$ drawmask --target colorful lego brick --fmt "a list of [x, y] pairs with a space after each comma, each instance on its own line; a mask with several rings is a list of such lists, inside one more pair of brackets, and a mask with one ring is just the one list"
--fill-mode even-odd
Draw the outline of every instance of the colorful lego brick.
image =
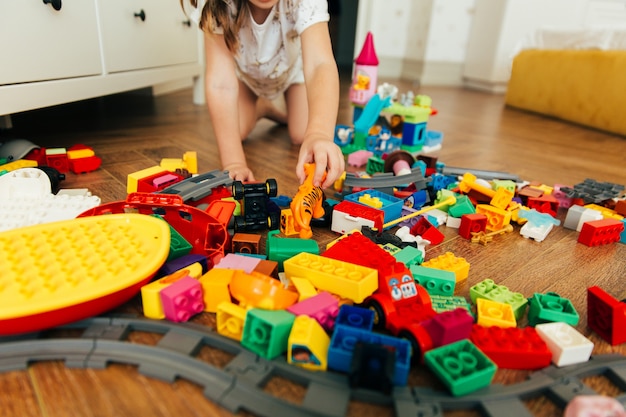
[[520, 235], [528, 239], [532, 239], [538, 242], [542, 242], [548, 235], [552, 230], [554, 226], [551, 224], [542, 225], [538, 225], [528, 222], [520, 228]]
[[295, 277], [291, 277], [290, 281], [293, 286], [297, 291], [299, 295], [298, 302], [300, 302], [312, 297], [318, 294], [317, 290], [309, 280], [304, 278]]
[[373, 152], [363, 149], [362, 150], [358, 150], [349, 154], [347, 160], [349, 166], [357, 167], [361, 167], [366, 165], [369, 158], [374, 155]]
[[208, 272], [208, 258], [204, 255], [193, 253], [189, 253], [191, 254], [184, 255], [166, 262], [162, 266], [159, 270], [158, 276], [162, 276], [169, 275], [179, 270], [188, 268], [192, 265], [198, 263], [202, 268], [202, 273]]
[[242, 307], [251, 307], [260, 308], [268, 310], [282, 310], [294, 304], [298, 298], [298, 293], [289, 288], [285, 288], [282, 282], [267, 275], [256, 272], [246, 273], [241, 270], [234, 270], [229, 287], [232, 297], [236, 299]]
[[69, 165], [69, 161], [66, 150], [65, 148], [47, 148], [45, 152], [46, 158], [46, 165], [57, 170], [61, 173], [66, 173], [70, 171]]
[[537, 210], [538, 212], [548, 214], [554, 217], [556, 217], [559, 205], [558, 201], [553, 195], [549, 194], [545, 194], [539, 197], [529, 197], [526, 204], [529, 208]]
[[550, 365], [552, 357], [552, 353], [545, 342], [539, 336], [534, 327], [527, 327], [521, 328], [515, 327], [503, 328], [495, 326], [482, 326], [475, 323], [470, 336], [470, 340], [500, 368], [507, 369], [515, 369], [534, 370], [544, 368]]
[[492, 279], [486, 279], [470, 287], [470, 298], [472, 303], [476, 304], [478, 298], [483, 298], [494, 301], [506, 303], [511, 305], [516, 320], [519, 321], [525, 312], [528, 301], [523, 294], [510, 291], [506, 286], [496, 285]]
[[537, 333], [545, 342], [552, 353], [552, 363], [560, 367], [580, 363], [587, 362], [591, 355], [594, 345], [590, 340], [585, 337], [573, 327], [566, 323], [560, 322], [554, 322], [552, 323], [545, 323], [535, 326]]
[[546, 213], [540, 212], [533, 208], [529, 209], [524, 208], [519, 210], [517, 214], [520, 217], [526, 219], [530, 223], [537, 225], [552, 225], [556, 226], [560, 225], [560, 220], [556, 219], [553, 215]]
[[[398, 262], [401, 262], [410, 268], [414, 266], [420, 265], [424, 259], [424, 251], [412, 246], [406, 246], [392, 254]], [[385, 245], [383, 248], [387, 250]]]
[[[170, 251], [167, 258], [166, 262], [176, 259], [189, 254], [192, 249], [192, 245], [177, 231], [171, 226], [169, 226], [171, 239], [170, 240]], [[152, 215], [158, 218], [162, 218], [156, 214]]]
[[[468, 196], [462, 195], [456, 196], [456, 203], [448, 208], [448, 215], [454, 217], [460, 218], [465, 215], [474, 214], [476, 211], [474, 206]], [[486, 222], [486, 216], [485, 218], [485, 224]]]
[[267, 359], [273, 359], [288, 351], [289, 335], [295, 319], [294, 315], [283, 310], [277, 310], [273, 311], [258, 309], [250, 309], [247, 314], [241, 342], [242, 346]]
[[256, 234], [242, 233], [235, 233], [232, 237], [231, 241], [232, 249], [232, 253], [254, 254], [258, 254], [260, 251], [260, 247], [261, 235]]
[[438, 314], [431, 318], [422, 322], [421, 325], [429, 334], [434, 348], [455, 342], [469, 337], [472, 331], [474, 319], [464, 308], [457, 308], [457, 309]]
[[223, 301], [216, 306], [216, 329], [218, 333], [224, 336], [238, 341], [242, 340], [247, 312], [247, 310], [239, 306], [228, 301]]
[[328, 365], [328, 350], [330, 343], [330, 338], [322, 327], [319, 322], [305, 315], [302, 315], [295, 318], [288, 340], [287, 362], [310, 370], [326, 370]]
[[452, 296], [430, 295], [431, 301], [431, 305], [433, 309], [437, 313], [442, 313], [446, 311], [450, 311], [459, 308], [464, 308], [469, 314], [473, 315], [472, 307], [465, 297], [461, 296]]
[[513, 310], [510, 304], [490, 300], [482, 298], [478, 298], [476, 301], [477, 307], [477, 324], [484, 326], [495, 326], [503, 328], [514, 327], [517, 325]]
[[448, 216], [445, 225], [447, 226], [446, 227], [454, 229], [459, 229], [461, 225], [461, 219], [460, 217], [458, 218], [450, 216]]
[[490, 384], [497, 369], [497, 366], [469, 340], [466, 339], [431, 350], [424, 354], [424, 360], [427, 365], [451, 392], [455, 396], [462, 396], [486, 387]]
[[484, 214], [473, 213], [475, 214], [466, 214], [461, 217], [461, 224], [459, 228], [459, 235], [466, 239], [470, 239], [473, 233], [477, 233], [485, 231], [487, 222], [487, 216]]
[[161, 168], [166, 169], [169, 171], [174, 172], [178, 170], [186, 169], [190, 174], [198, 174], [197, 161], [197, 153], [194, 151], [188, 151], [183, 154], [183, 158], [165, 158], [161, 159], [160, 164]]
[[380, 392], [387, 395], [391, 393], [394, 385], [393, 381], [395, 369], [395, 352], [387, 347], [382, 345], [363, 342], [357, 342], [354, 348], [352, 359], [348, 373], [348, 383], [351, 388], [358, 388], [367, 389]]
[[223, 302], [231, 302], [231, 297], [229, 287], [232, 278], [234, 274], [234, 270], [213, 268], [199, 278], [199, 281], [203, 289], [203, 298], [206, 312], [211, 312], [215, 313], [219, 304]]
[[614, 209], [615, 213], [616, 213], [624, 217], [626, 217], [626, 198], [622, 198], [617, 200]]
[[452, 271], [444, 270], [420, 266], [418, 265], [414, 265], [409, 268], [416, 282], [427, 290], [430, 295], [434, 295], [453, 296], [456, 283], [456, 274]]
[[423, 267], [433, 268], [447, 271], [451, 271], [455, 273], [455, 278], [457, 283], [463, 281], [468, 278], [470, 265], [464, 258], [456, 256], [450, 252], [446, 252], [446, 253], [422, 263]]
[[[350, 201], [355, 202], [379, 209], [381, 209], [384, 213], [384, 222], [388, 222], [400, 218], [403, 204], [403, 200], [377, 190], [371, 189], [367, 189], [359, 192], [347, 195], [344, 198], [345, 201]], [[365, 202], [360, 200], [365, 197]]]
[[439, 209], [433, 209], [424, 214], [424, 215], [431, 224], [436, 227], [446, 224], [448, 216], [448, 214], [446, 211]]
[[305, 315], [314, 319], [328, 332], [332, 331], [335, 323], [335, 319], [339, 311], [338, 300], [328, 292], [321, 292], [316, 295], [305, 300], [287, 307], [287, 311], [297, 316]]
[[587, 204], [583, 207], [598, 211], [602, 214], [604, 218], [608, 218], [618, 220], [623, 220], [624, 216], [617, 213], [614, 209], [596, 204]]
[[247, 273], [253, 272], [260, 260], [261, 259], [230, 253], [225, 255], [214, 267], [218, 269], [239, 269], [244, 271]]
[[335, 322], [336, 325], [340, 325], [353, 327], [369, 331], [373, 330], [375, 314], [374, 311], [366, 308], [344, 304], [340, 308], [337, 316]]
[[255, 268], [253, 272], [259, 273], [274, 278], [278, 278], [279, 268], [279, 263], [271, 260], [261, 259]]
[[163, 311], [166, 319], [176, 322], [182, 322], [187, 321], [195, 315], [200, 313], [204, 310], [204, 306], [202, 288], [198, 280], [186, 276], [172, 283], [168, 286], [160, 291], [161, 300], [163, 307]]
[[394, 385], [401, 386], [406, 386], [411, 364], [411, 345], [407, 340], [368, 331], [353, 327], [338, 325], [333, 333], [328, 353], [328, 368], [336, 370], [345, 373], [349, 371], [353, 356], [355, 347], [358, 342], [361, 342], [381, 345], [395, 351], [395, 370], [393, 380]]
[[596, 210], [583, 207], [579, 205], [572, 205], [568, 210], [565, 219], [563, 223], [563, 227], [568, 229], [575, 230], [580, 232], [584, 223], [591, 221], [603, 219], [602, 213]]
[[478, 204], [476, 207], [476, 212], [483, 214], [487, 217], [486, 230], [493, 231], [500, 230], [506, 225], [510, 224], [511, 218], [511, 214], [509, 211], [498, 208], [490, 205], [484, 204]]
[[154, 167], [147, 168], [143, 170], [137, 171], [132, 173], [127, 176], [127, 193], [130, 194], [138, 191], [138, 183], [140, 179], [154, 175], [159, 174], [163, 172], [163, 168], [159, 166], [152, 166]]
[[587, 323], [590, 328], [613, 346], [621, 344], [626, 342], [626, 302], [617, 300], [598, 286], [594, 286], [587, 289]]
[[619, 242], [621, 238], [621, 234], [624, 230], [624, 223], [619, 220], [608, 218], [600, 220], [590, 221], [583, 224], [578, 238], [578, 242], [592, 247]]
[[440, 244], [445, 239], [445, 235], [435, 227], [432, 223], [428, 221], [425, 217], [421, 216], [418, 221], [410, 230], [412, 235], [419, 236], [429, 241], [434, 245]]
[[536, 293], [530, 299], [528, 315], [528, 321], [529, 325], [534, 326], [541, 323], [556, 322], [563, 322], [575, 326], [579, 323], [579, 316], [572, 303], [568, 299], [561, 297], [557, 294], [553, 293], [542, 294]]
[[345, 200], [335, 205], [333, 210], [331, 230], [337, 233], [344, 234], [348, 233], [354, 230], [360, 231], [363, 226], [367, 226], [381, 231], [383, 228], [385, 213], [381, 210], [372, 208], [355, 202]]
[[308, 279], [318, 290], [330, 292], [344, 298], [348, 298], [357, 303], [361, 303], [365, 298], [373, 293], [378, 287], [378, 275], [375, 269], [365, 267], [309, 253], [301, 253], [283, 262], [287, 278], [298, 277]]
[[318, 243], [314, 240], [310, 239], [294, 238], [284, 238], [278, 236], [278, 230], [270, 231], [267, 233], [266, 248], [268, 259], [278, 263], [278, 268], [282, 271], [284, 261], [292, 257], [293, 256], [303, 252], [314, 254], [319, 254], [320, 252]]
[[164, 319], [165, 315], [162, 304], [160, 292], [174, 282], [188, 276], [188, 270], [181, 270], [174, 273], [151, 282], [145, 285], [141, 288], [142, 306], [143, 312], [146, 317], [153, 319]]
[[495, 191], [490, 203], [490, 205], [500, 209], [506, 210], [509, 205], [515, 196], [514, 192], [506, 188], [499, 188]]

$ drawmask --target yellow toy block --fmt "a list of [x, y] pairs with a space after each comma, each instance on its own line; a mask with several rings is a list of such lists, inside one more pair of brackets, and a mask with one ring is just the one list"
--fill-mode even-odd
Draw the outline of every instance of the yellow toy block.
[[195, 151], [189, 151], [184, 154], [182, 159], [178, 158], [165, 158], [161, 159], [160, 164], [161, 168], [174, 173], [177, 169], [183, 169], [187, 170], [191, 174], [198, 174], [197, 161], [197, 155]]
[[446, 252], [446, 253], [422, 263], [421, 266], [431, 268], [454, 272], [456, 281], [458, 283], [468, 278], [470, 265], [464, 258], [456, 256], [450, 252]]
[[383, 207], [383, 202], [377, 197], [373, 197], [369, 194], [364, 194], [358, 198], [358, 201], [362, 204], [379, 209]]
[[239, 341], [241, 341], [247, 313], [247, 310], [230, 302], [221, 302], [216, 309], [216, 326], [218, 333], [226, 337]]
[[231, 302], [231, 297], [229, 289], [229, 285], [236, 270], [229, 269], [213, 268], [199, 278], [199, 281], [203, 290], [203, 297], [205, 305], [205, 311], [215, 313], [219, 304], [223, 302]]
[[159, 166], [155, 166], [129, 174], [127, 178], [127, 193], [129, 194], [137, 191], [138, 187], [138, 181], [143, 178], [163, 172], [163, 168]]
[[516, 321], [512, 307], [510, 304], [490, 300], [482, 298], [478, 298], [476, 301], [477, 307], [477, 324], [488, 327], [489, 326], [495, 326], [503, 328], [516, 327]]
[[77, 159], [90, 157], [95, 156], [95, 152], [91, 149], [85, 148], [85, 149], [68, 150], [67, 155], [68, 159]]
[[300, 278], [296, 277], [292, 277], [291, 282], [299, 293], [299, 297], [298, 301], [300, 302], [312, 297], [318, 294], [317, 290], [315, 288], [308, 279]]
[[330, 344], [330, 338], [322, 327], [316, 320], [304, 315], [295, 318], [288, 340], [288, 351], [287, 358], [289, 363], [311, 370], [326, 370], [328, 361], [328, 351]]
[[286, 208], [281, 210], [280, 221], [279, 229], [283, 235], [287, 236], [298, 235], [299, 233], [295, 228], [293, 214], [290, 208]]
[[498, 188], [490, 202], [491, 205], [500, 209], [506, 209], [513, 199], [515, 194], [511, 191], [505, 188]]
[[615, 211], [607, 207], [602, 206], [595, 204], [588, 204], [583, 207], [590, 209], [598, 211], [602, 214], [603, 218], [608, 219], [620, 220], [621, 221], [624, 217], [619, 214]]
[[361, 303], [367, 297], [376, 291], [378, 287], [378, 272], [374, 269], [365, 267], [309, 253], [303, 252], [283, 262], [284, 271], [288, 279], [295, 277], [305, 278], [309, 280], [315, 288], [335, 294], [341, 297], [350, 299], [357, 303]]
[[152, 282], [145, 285], [141, 288], [141, 293], [143, 310], [146, 317], [154, 319], [164, 319], [165, 316], [160, 295], [161, 290], [165, 289], [166, 287], [188, 275], [188, 270], [183, 269]]
[[503, 229], [506, 225], [510, 224], [511, 218], [511, 213], [507, 211], [500, 208], [485, 204], [478, 204], [476, 207], [476, 213], [484, 214], [487, 218], [486, 230], [491, 231], [495, 231]]
[[37, 162], [33, 160], [21, 159], [6, 164], [0, 165], [0, 172], [5, 171], [12, 171], [23, 168], [29, 168], [36, 167], [38, 166]]

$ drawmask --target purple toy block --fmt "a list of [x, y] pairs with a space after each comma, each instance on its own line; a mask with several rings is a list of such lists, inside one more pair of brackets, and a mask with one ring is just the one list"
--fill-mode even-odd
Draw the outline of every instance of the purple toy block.
[[229, 253], [222, 258], [219, 263], [215, 265], [215, 268], [226, 269], [236, 269], [243, 270], [247, 273], [251, 273], [257, 266], [261, 260], [260, 258], [248, 256]]
[[203, 294], [201, 285], [199, 281], [188, 276], [174, 282], [160, 292], [165, 318], [171, 321], [178, 322], [188, 321], [192, 316], [201, 312], [204, 310]]
[[463, 308], [456, 308], [456, 309], [438, 314], [432, 318], [423, 322], [422, 325], [431, 337], [433, 343], [433, 347], [438, 347], [458, 341], [469, 337], [471, 333], [474, 320], [472, 316]]
[[339, 311], [338, 300], [328, 292], [321, 292], [316, 295], [293, 305], [287, 308], [287, 311], [297, 316], [302, 315], [306, 315], [316, 320], [326, 331], [330, 331], [333, 329], [335, 320]]

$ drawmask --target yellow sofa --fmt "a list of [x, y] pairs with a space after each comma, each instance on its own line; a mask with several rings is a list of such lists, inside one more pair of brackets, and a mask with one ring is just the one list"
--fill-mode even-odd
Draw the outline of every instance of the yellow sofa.
[[535, 112], [606, 131], [626, 136], [626, 50], [553, 50], [529, 49], [521, 52], [514, 58], [505, 101], [508, 106]]

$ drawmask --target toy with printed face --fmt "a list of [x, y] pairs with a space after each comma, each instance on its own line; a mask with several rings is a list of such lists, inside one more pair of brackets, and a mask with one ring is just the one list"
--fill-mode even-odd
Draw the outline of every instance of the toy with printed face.
[[[299, 232], [301, 238], [308, 239], [312, 237], [312, 231], [310, 225], [311, 219], [323, 217], [325, 213], [322, 205], [324, 197], [324, 193], [321, 187], [315, 187], [313, 184], [313, 178], [315, 170], [315, 163], [304, 164], [306, 176], [305, 181], [301, 184], [296, 195], [291, 202], [290, 207], [293, 215], [295, 230]], [[321, 181], [323, 182], [325, 178], [325, 174]]]
[[370, 81], [370, 77], [366, 73], [360, 72], [358, 73], [357, 73], [355, 82], [353, 85], [353, 89], [356, 90], [367, 90], [369, 89]]

